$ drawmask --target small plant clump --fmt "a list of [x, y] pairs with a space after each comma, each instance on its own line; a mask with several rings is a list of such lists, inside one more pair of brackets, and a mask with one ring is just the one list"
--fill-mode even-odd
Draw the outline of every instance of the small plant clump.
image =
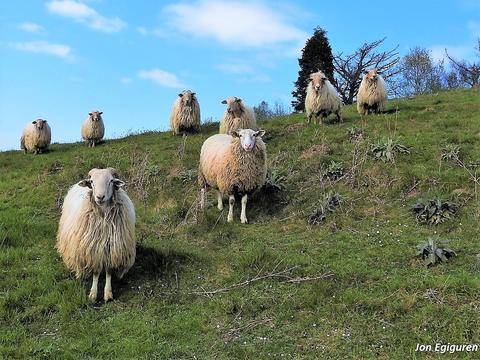
[[444, 247], [444, 245], [448, 244], [448, 241], [436, 241], [435, 239], [429, 238], [427, 243], [417, 245], [417, 256], [421, 256], [424, 261], [426, 266], [430, 266], [434, 265], [438, 262], [445, 262], [451, 257], [456, 256], [456, 253], [452, 250], [448, 248]]
[[281, 191], [285, 190], [286, 186], [286, 180], [285, 176], [282, 175], [282, 173], [276, 170], [272, 170], [267, 173], [266, 181], [265, 182], [264, 187], [266, 190]]
[[338, 180], [344, 176], [345, 172], [345, 170], [342, 163], [340, 162], [331, 161], [327, 168], [323, 173], [323, 177], [332, 181], [334, 181]]
[[453, 217], [456, 213], [458, 209], [458, 205], [453, 202], [449, 201], [444, 201], [438, 197], [434, 199], [426, 200], [421, 200], [412, 207], [412, 210], [414, 213], [418, 222], [430, 225], [437, 225], [444, 222]]
[[441, 151], [441, 160], [444, 161], [456, 161], [459, 159], [460, 155], [460, 147], [457, 145], [451, 144], [447, 144]]
[[401, 144], [396, 142], [390, 138], [386, 138], [388, 139], [383, 139], [374, 144], [371, 149], [371, 153], [376, 160], [381, 160], [384, 162], [389, 161], [394, 162], [396, 154], [409, 154], [410, 150], [405, 146]]
[[182, 181], [184, 183], [188, 183], [192, 182], [196, 180], [198, 175], [198, 171], [195, 169], [186, 169], [188, 170], [181, 171], [179, 175], [179, 177]]
[[356, 127], [352, 127], [347, 129], [347, 138], [348, 138], [350, 142], [358, 142], [364, 139], [364, 133], [362, 129]]
[[337, 193], [329, 192], [323, 196], [319, 203], [313, 210], [308, 217], [307, 221], [309, 225], [318, 225], [326, 219], [328, 215], [335, 212], [337, 208], [343, 200], [341, 195]]

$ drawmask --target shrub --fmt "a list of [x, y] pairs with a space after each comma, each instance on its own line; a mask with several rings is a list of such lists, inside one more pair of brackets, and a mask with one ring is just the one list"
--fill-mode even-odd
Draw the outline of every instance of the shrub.
[[453, 217], [456, 213], [458, 209], [458, 205], [452, 202], [448, 201], [444, 201], [438, 197], [434, 199], [426, 200], [421, 200], [412, 207], [412, 210], [414, 213], [418, 222], [430, 225], [437, 225], [444, 222]]
[[307, 219], [308, 224], [313, 225], [318, 225], [326, 219], [328, 215], [335, 212], [337, 207], [339, 206], [343, 199], [342, 199], [341, 195], [337, 193], [330, 192], [325, 194], [310, 214]]
[[445, 262], [451, 257], [456, 256], [456, 253], [452, 250], [448, 248], [440, 246], [448, 244], [448, 241], [436, 241], [435, 239], [429, 238], [427, 243], [417, 245], [417, 256], [421, 256], [424, 261], [426, 266], [430, 266], [434, 265], [438, 262]]
[[410, 150], [405, 146], [401, 144], [396, 142], [392, 138], [387, 138], [379, 141], [371, 147], [371, 153], [376, 160], [381, 160], [384, 162], [388, 161], [393, 162], [395, 158], [396, 154], [409, 154]]

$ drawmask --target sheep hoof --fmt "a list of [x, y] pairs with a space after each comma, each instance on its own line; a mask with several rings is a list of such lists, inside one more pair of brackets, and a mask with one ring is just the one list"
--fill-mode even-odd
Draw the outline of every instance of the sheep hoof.
[[107, 302], [110, 300], [113, 300], [113, 295], [112, 291], [105, 291], [104, 294], [104, 301]]
[[241, 218], [241, 223], [244, 224], [248, 224], [248, 221], [246, 217], [245, 218]]
[[92, 291], [91, 291], [88, 297], [89, 297], [89, 300], [93, 303], [95, 303], [97, 298], [97, 293]]
[[233, 216], [228, 216], [227, 218], [227, 222], [229, 222], [229, 223], [233, 221]]
[[218, 210], [223, 211], [223, 204], [219, 203], [217, 206]]

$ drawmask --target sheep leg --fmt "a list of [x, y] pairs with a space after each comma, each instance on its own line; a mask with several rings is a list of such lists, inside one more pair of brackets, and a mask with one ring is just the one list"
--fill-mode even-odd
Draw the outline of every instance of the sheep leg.
[[244, 224], [248, 223], [248, 221], [246, 215], [246, 206], [248, 197], [249, 196], [245, 194], [242, 198], [241, 201], [242, 208], [241, 209], [241, 223]]
[[200, 209], [203, 210], [205, 205], [205, 191], [206, 191], [204, 187], [202, 187], [200, 191]]
[[343, 117], [341, 115], [340, 111], [338, 111], [336, 112], [337, 120], [342, 123], [343, 123]]
[[97, 290], [99, 275], [101, 274], [94, 273], [93, 276], [92, 284], [89, 295], [89, 298], [91, 302], [95, 302], [97, 298]]
[[229, 198], [229, 211], [227, 219], [227, 222], [232, 222], [233, 220], [233, 211], [235, 200], [234, 195], [230, 195]]
[[95, 140], [93, 140], [92, 143], [92, 147], [95, 147]]
[[222, 194], [217, 189], [217, 199], [218, 203], [217, 206], [220, 211], [224, 210], [223, 209], [223, 203]]
[[106, 279], [104, 291], [104, 301], [106, 302], [110, 300], [113, 300], [113, 296], [111, 282], [111, 272], [108, 270], [106, 270]]

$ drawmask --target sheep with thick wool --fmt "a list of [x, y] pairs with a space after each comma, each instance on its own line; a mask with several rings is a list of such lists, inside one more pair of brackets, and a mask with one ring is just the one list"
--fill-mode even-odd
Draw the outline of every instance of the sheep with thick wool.
[[222, 104], [226, 104], [227, 108], [224, 114], [223, 118], [220, 123], [219, 134], [229, 134], [233, 131], [240, 129], [256, 129], [257, 127], [255, 115], [253, 111], [250, 107], [246, 106], [240, 98], [232, 96], [222, 101]]
[[246, 208], [248, 196], [265, 184], [267, 170], [266, 163], [266, 147], [261, 137], [266, 133], [262, 130], [257, 131], [250, 129], [239, 129], [231, 132], [231, 135], [219, 134], [209, 137], [202, 146], [200, 155], [199, 176], [199, 183], [201, 187], [201, 195], [200, 208], [204, 208], [206, 190], [210, 187], [217, 190], [218, 210], [223, 210], [223, 196], [229, 196], [229, 210], [227, 222], [233, 221], [233, 209], [235, 201], [235, 196], [241, 196], [241, 223], [247, 223]]
[[179, 94], [173, 106], [170, 118], [170, 124], [173, 135], [188, 133], [196, 133], [200, 131], [200, 107], [195, 93], [189, 90], [185, 90]]
[[313, 119], [314, 122], [317, 121], [321, 124], [323, 120], [327, 118], [330, 114], [335, 113], [339, 122], [343, 122], [342, 114], [341, 113], [343, 104], [341, 99], [336, 90], [322, 71], [315, 72], [317, 73], [312, 73], [309, 77], [310, 81], [307, 87], [305, 102], [305, 108], [307, 115], [307, 124]]
[[357, 97], [357, 110], [360, 114], [365, 115], [373, 113], [380, 113], [387, 110], [387, 94], [384, 80], [381, 75], [381, 72], [375, 69], [364, 71], [364, 76], [360, 85]]
[[103, 139], [105, 131], [104, 123], [102, 117], [103, 112], [97, 111], [93, 111], [88, 114], [88, 116], [84, 122], [81, 130], [81, 134], [82, 138], [86, 141], [89, 147], [93, 147]]
[[22, 133], [20, 143], [21, 148], [25, 152], [23, 153], [32, 152], [35, 154], [41, 153], [47, 149], [51, 142], [51, 129], [49, 125], [46, 120], [41, 119], [37, 119], [27, 124]]
[[111, 275], [114, 271], [120, 279], [134, 264], [136, 253], [135, 230], [135, 211], [134, 206], [127, 194], [122, 188], [125, 184], [117, 176], [115, 170], [111, 168], [103, 169], [94, 168], [88, 173], [88, 177], [74, 185], [70, 188], [64, 200], [57, 237], [56, 247], [64, 262], [69, 269], [75, 273], [77, 277], [93, 274], [93, 281], [89, 296], [91, 301], [96, 301], [98, 280], [102, 271], [106, 272], [106, 279], [104, 291], [104, 301], [113, 299], [111, 280]]

